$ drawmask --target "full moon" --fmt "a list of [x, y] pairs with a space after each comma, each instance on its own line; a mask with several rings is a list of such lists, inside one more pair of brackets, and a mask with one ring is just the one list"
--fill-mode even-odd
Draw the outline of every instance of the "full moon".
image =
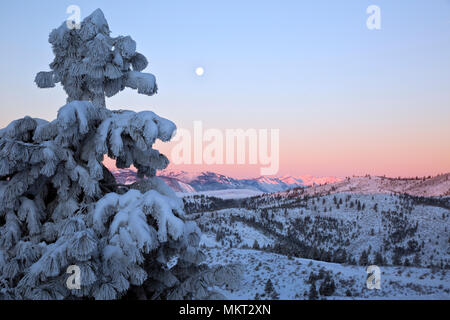
[[197, 67], [199, 68], [196, 68], [195, 72], [197, 76], [203, 76], [204, 74], [204, 69], [201, 67]]

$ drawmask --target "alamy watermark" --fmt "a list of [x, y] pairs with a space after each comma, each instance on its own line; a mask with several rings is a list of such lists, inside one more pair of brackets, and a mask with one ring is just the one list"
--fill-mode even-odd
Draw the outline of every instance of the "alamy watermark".
[[381, 28], [381, 10], [379, 6], [375, 5], [371, 5], [367, 8], [366, 13], [370, 15], [366, 21], [366, 25], [369, 30], [380, 30]]
[[71, 15], [67, 18], [66, 22], [67, 28], [71, 30], [76, 29], [80, 29], [81, 27], [81, 9], [79, 6], [75, 5], [71, 5], [66, 9], [66, 13]]
[[177, 144], [172, 148], [171, 157], [171, 162], [176, 165], [186, 164], [209, 165], [260, 165], [260, 171], [261, 175], [274, 175], [278, 173], [279, 167], [280, 139], [280, 129], [227, 129], [223, 130], [212, 128], [204, 130], [202, 121], [195, 121], [193, 127], [193, 131], [185, 129], [178, 129], [173, 141]]
[[375, 289], [380, 290], [381, 288], [381, 271], [379, 267], [375, 265], [372, 265], [367, 267], [366, 271], [369, 276], [368, 277], [366, 281], [366, 285], [368, 289], [372, 290]]
[[67, 274], [71, 274], [68, 278], [66, 282], [66, 287], [70, 290], [80, 290], [81, 288], [81, 270], [79, 266], [75, 265], [72, 265], [68, 267], [66, 272]]

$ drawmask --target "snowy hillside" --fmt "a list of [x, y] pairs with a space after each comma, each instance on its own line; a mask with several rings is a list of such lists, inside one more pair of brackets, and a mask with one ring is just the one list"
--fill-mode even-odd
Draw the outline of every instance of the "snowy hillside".
[[306, 191], [309, 195], [316, 194], [339, 193], [345, 192], [350, 193], [372, 194], [393, 193], [405, 193], [416, 196], [450, 196], [450, 173], [447, 173], [433, 177], [408, 179], [400, 178], [392, 178], [372, 176], [346, 178], [345, 180], [331, 184], [323, 185], [317, 185], [313, 186]]
[[201, 196], [205, 196], [223, 199], [240, 199], [252, 197], [257, 196], [263, 194], [262, 192], [248, 189], [227, 189], [223, 190], [218, 190], [198, 192], [177, 192], [178, 197], [190, 197], [198, 195]]
[[[442, 207], [440, 203], [424, 204], [415, 199], [388, 195], [361, 195], [339, 194], [312, 198], [297, 199], [295, 203], [289, 200], [277, 199], [267, 195], [244, 200], [221, 201], [206, 197], [194, 199], [190, 197], [184, 199], [187, 212], [199, 211], [203, 213], [191, 213], [205, 233], [212, 238], [219, 239], [226, 245], [241, 247], [246, 244], [251, 246], [254, 240], [249, 242], [242, 242], [243, 233], [263, 234], [267, 238], [272, 240], [267, 242], [279, 252], [328, 261], [358, 263], [363, 252], [367, 251], [369, 260], [375, 260], [379, 252], [385, 263], [398, 265], [413, 264], [416, 259], [418, 265], [450, 265], [449, 241], [450, 207]], [[200, 207], [195, 207], [192, 202], [202, 203]], [[207, 207], [216, 209], [213, 211], [205, 211]]]
[[[450, 198], [424, 198], [405, 195], [340, 193], [327, 195], [309, 196], [306, 191], [301, 196], [292, 192], [288, 195], [266, 194], [244, 199], [229, 199], [200, 195], [184, 196], [185, 207], [190, 217], [198, 223], [203, 232], [201, 243], [212, 264], [222, 261], [242, 261], [247, 269], [245, 283], [241, 291], [225, 293], [230, 298], [253, 299], [257, 293], [262, 298], [266, 281], [271, 278], [281, 299], [307, 299], [311, 285], [307, 281], [312, 273], [319, 273], [322, 267], [330, 273], [335, 282], [336, 290], [330, 298], [378, 298], [413, 299], [418, 298], [449, 299], [448, 270], [450, 266]], [[366, 273], [365, 267], [372, 264], [378, 265], [384, 273], [384, 285], [381, 291], [368, 290], [365, 286]]]
[[[365, 267], [345, 265], [292, 257], [249, 249], [219, 249], [211, 248], [204, 250], [207, 255], [207, 262], [212, 265], [219, 263], [229, 263], [233, 261], [241, 261], [245, 268], [243, 284], [239, 290], [224, 290], [220, 291], [229, 299], [274, 299], [297, 300], [310, 299], [311, 286], [314, 286], [317, 293], [317, 299], [450, 299], [450, 272], [443, 270], [408, 267], [381, 267], [380, 290], [369, 290], [366, 285], [367, 274]], [[267, 283], [270, 278], [273, 290], [267, 289]], [[326, 287], [327, 277], [329, 277], [331, 285]]]

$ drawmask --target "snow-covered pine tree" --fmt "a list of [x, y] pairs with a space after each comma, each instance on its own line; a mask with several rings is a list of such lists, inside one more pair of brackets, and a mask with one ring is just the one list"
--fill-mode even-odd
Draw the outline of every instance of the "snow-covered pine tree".
[[35, 81], [40, 88], [49, 88], [54, 87], [56, 83], [61, 83], [68, 96], [68, 102], [84, 100], [90, 101], [96, 106], [105, 107], [105, 97], [111, 97], [126, 87], [137, 89], [139, 93], [151, 96], [157, 92], [157, 87], [154, 75], [140, 72], [148, 66], [147, 58], [136, 51], [136, 42], [129, 36], [119, 36], [115, 38], [110, 37], [110, 32], [108, 24], [101, 10], [99, 8], [81, 23], [81, 29], [75, 29], [69, 30], [66, 22], [50, 33], [49, 41], [53, 48], [55, 59], [50, 65], [51, 72], [41, 72], [37, 74]]
[[[155, 76], [141, 72], [147, 65], [146, 57], [136, 52], [136, 43], [129, 37], [111, 38], [107, 22], [101, 10], [97, 10], [82, 22], [80, 29], [69, 30], [65, 23], [51, 33], [50, 40], [56, 57], [51, 66], [52, 72], [37, 74], [36, 81], [39, 87], [52, 87], [60, 81], [68, 95], [68, 103], [59, 110], [56, 120], [50, 122], [40, 119], [28, 117], [14, 121], [0, 132], [0, 299], [73, 299], [84, 298], [107, 299], [129, 298], [150, 299], [206, 299], [220, 296], [211, 289], [215, 286], [236, 286], [239, 282], [240, 267], [235, 265], [210, 268], [203, 264], [204, 255], [199, 249], [200, 231], [195, 222], [185, 220], [183, 203], [165, 183], [155, 176], [157, 170], [166, 168], [169, 160], [152, 147], [156, 140], [169, 141], [177, 128], [172, 122], [151, 112], [112, 111], [105, 108], [105, 96], [110, 97], [126, 87], [137, 88], [139, 93], [151, 95], [157, 91]], [[115, 160], [118, 168], [136, 167], [141, 180], [130, 186], [118, 186], [113, 176], [102, 164], [105, 154]], [[69, 289], [66, 284], [68, 278], [67, 269], [74, 264], [81, 269], [81, 289]]]

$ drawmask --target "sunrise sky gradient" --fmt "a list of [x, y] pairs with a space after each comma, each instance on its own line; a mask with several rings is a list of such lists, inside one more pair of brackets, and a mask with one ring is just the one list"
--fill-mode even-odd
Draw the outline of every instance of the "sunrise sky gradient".
[[[303, 174], [345, 176], [358, 175], [419, 176], [450, 172], [450, 0], [418, 0], [274, 1], [252, 0], [130, 1], [18, 0], [1, 3], [0, 36], [2, 43], [0, 62], [1, 128], [13, 120], [27, 115], [52, 120], [65, 101], [63, 88], [38, 89], [33, 82], [36, 73], [47, 69], [53, 57], [48, 41], [48, 33], [67, 19], [66, 8], [70, 5], [80, 5], [83, 18], [97, 8], [101, 8], [109, 22], [113, 35], [131, 35], [138, 44], [138, 49], [151, 61], [146, 71], [156, 75], [160, 89], [158, 95], [149, 98], [129, 89], [107, 101], [108, 108], [115, 109], [150, 110], [175, 122], [181, 128], [192, 129], [194, 121], [201, 120], [205, 128], [280, 129], [280, 175], [299, 175]], [[257, 177], [260, 165], [226, 166], [178, 166], [174, 169], [215, 171], [239, 177]], [[381, 30], [371, 31], [366, 28], [366, 8], [373, 3], [381, 8]], [[201, 78], [195, 74], [196, 67], [203, 67], [205, 72]], [[170, 156], [170, 144], [160, 148]]]

